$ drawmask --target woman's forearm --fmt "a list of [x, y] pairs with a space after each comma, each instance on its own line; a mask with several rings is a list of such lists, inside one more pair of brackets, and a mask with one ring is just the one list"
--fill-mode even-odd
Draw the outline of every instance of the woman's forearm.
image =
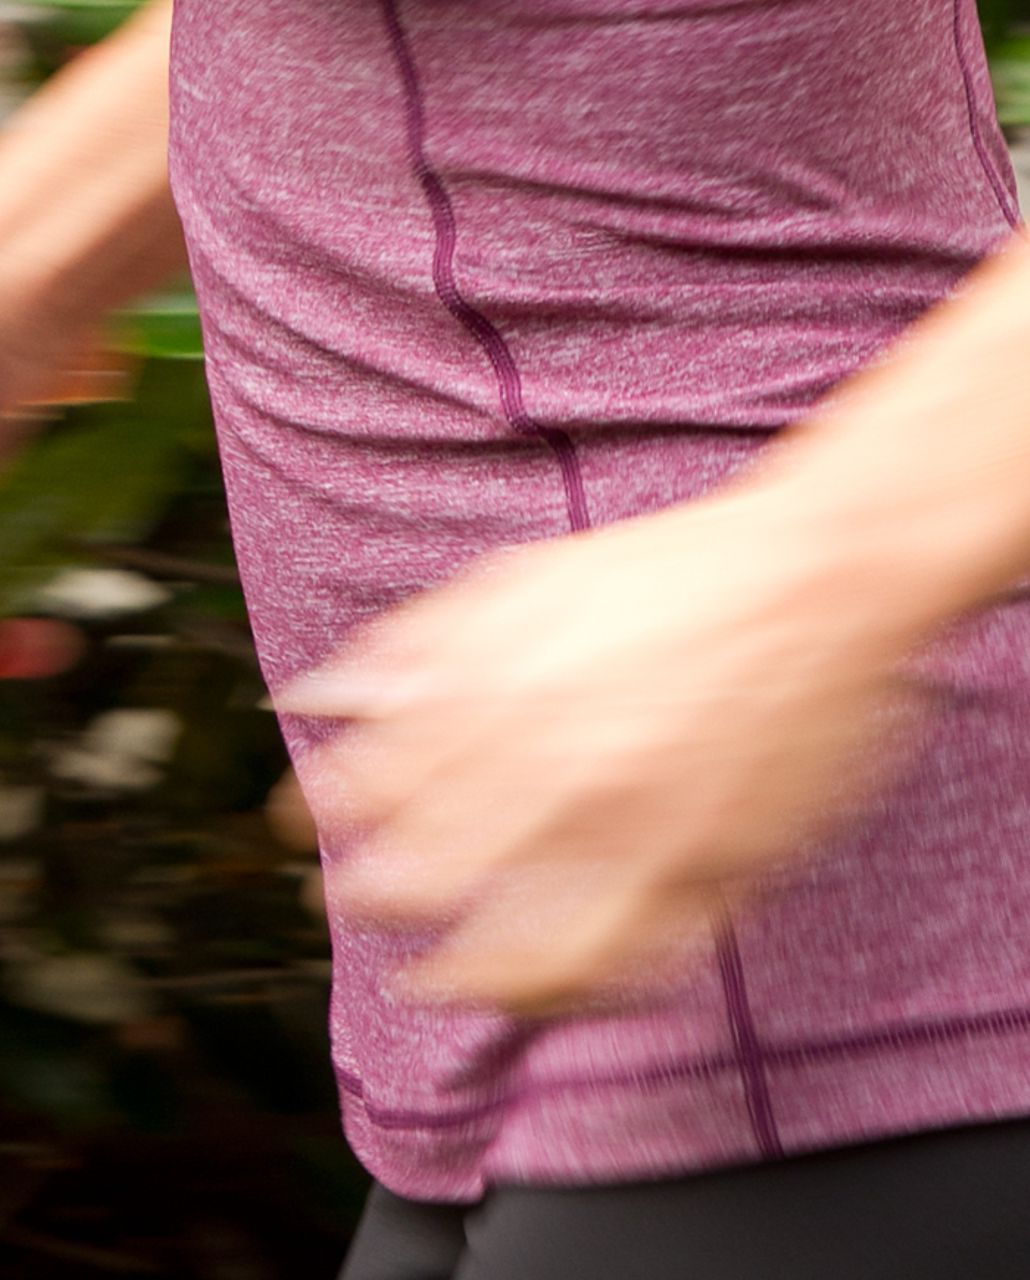
[[943, 621], [988, 602], [1030, 571], [1030, 240], [1020, 233], [1001, 252], [974, 270], [954, 296], [923, 317], [884, 358], [840, 387], [817, 414], [787, 434], [759, 471], [743, 482], [737, 493], [771, 516], [772, 527], [788, 529], [787, 542], [800, 556], [817, 557], [830, 585], [827, 608], [856, 597], [882, 605], [898, 627], [916, 636]]
[[0, 319], [9, 360], [11, 348], [38, 365], [76, 329], [96, 319], [103, 311], [156, 284], [186, 263], [181, 233], [169, 190], [166, 163], [168, 50], [171, 3], [161, 0], [140, 12], [109, 39], [73, 60], [11, 118], [0, 135]]

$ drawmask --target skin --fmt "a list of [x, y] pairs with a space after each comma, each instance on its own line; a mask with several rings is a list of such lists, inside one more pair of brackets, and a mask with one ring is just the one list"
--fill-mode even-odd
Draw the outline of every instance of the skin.
[[729, 905], [748, 898], [897, 769], [917, 737], [927, 695], [905, 673], [904, 659], [941, 624], [995, 599], [1030, 567], [1030, 247], [1021, 236], [969, 281], [961, 296], [925, 317], [885, 361], [849, 382], [817, 416], [786, 434], [759, 472], [701, 502], [495, 556], [378, 621], [323, 668], [279, 693], [278, 709], [345, 718], [347, 733], [306, 760], [302, 778], [319, 826], [356, 847], [327, 886], [338, 908], [390, 928], [446, 923], [442, 942], [397, 977], [407, 997], [542, 1016], [622, 1003], [683, 963], [692, 943], [701, 946]]
[[71, 382], [85, 395], [81, 373], [96, 370], [102, 381], [111, 363], [102, 355], [99, 322], [103, 314], [186, 267], [185, 248], [167, 177], [168, 93], [168, 49], [172, 4], [161, 0], [141, 10], [112, 37], [72, 60], [7, 121], [0, 136], [0, 417], [9, 419], [0, 433], [0, 456], [20, 438], [13, 421], [27, 402], [64, 399]]
[[396, 928], [448, 919], [453, 928], [431, 959], [405, 974], [407, 994], [538, 1015], [623, 1002], [685, 962], [684, 945], [703, 943], [720, 913], [763, 871], [794, 853], [827, 810], [843, 810], [842, 777], [858, 784], [864, 740], [877, 715], [919, 697], [894, 677], [890, 658], [900, 654], [902, 634], [872, 626], [843, 592], [834, 611], [824, 607], [833, 576], [787, 549], [788, 533], [769, 515], [723, 500], [672, 515], [639, 520], [494, 559], [394, 614], [327, 671], [282, 695], [280, 707], [354, 718], [342, 740], [305, 761], [302, 777], [317, 819], [327, 835], [362, 832], [362, 853], [327, 882], [331, 899], [344, 910]]
[[[275, 694], [278, 710], [338, 717], [343, 732], [303, 762], [301, 782], [323, 835], [347, 839], [355, 853], [326, 885], [335, 906], [384, 928], [445, 925], [439, 944], [395, 977], [405, 997], [543, 1016], [631, 1002], [665, 973], [680, 971], [730, 907], [742, 910], [901, 765], [916, 742], [927, 695], [905, 675], [904, 657], [945, 622], [993, 602], [1030, 567], [1030, 245], [1020, 234], [871, 369], [848, 382], [811, 418], [785, 434], [751, 476], [698, 503], [486, 558], [444, 587], [412, 600], [356, 636], [325, 667]], [[9, 413], [61, 370], [99, 312], [157, 281], [184, 260], [164, 171], [168, 4], [163, 1], [52, 82], [0, 145], [0, 379]], [[50, 196], [58, 179], [67, 198], [60, 207]]]

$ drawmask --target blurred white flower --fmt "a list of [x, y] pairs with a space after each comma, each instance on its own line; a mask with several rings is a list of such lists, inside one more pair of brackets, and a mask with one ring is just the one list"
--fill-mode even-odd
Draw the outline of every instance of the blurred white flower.
[[98, 715], [86, 728], [75, 745], [58, 749], [51, 757], [51, 770], [56, 777], [103, 789], [141, 790], [156, 784], [162, 775], [159, 766], [170, 758], [181, 728], [181, 721], [174, 712], [164, 709], [129, 709], [112, 710]]
[[151, 1014], [153, 1003], [135, 971], [126, 963], [101, 953], [79, 952], [55, 956], [37, 955], [8, 967], [5, 984], [6, 994], [14, 1003], [88, 1023], [107, 1024], [139, 1019]]
[[167, 602], [173, 596], [171, 591], [140, 574], [120, 569], [69, 569], [62, 572], [35, 593], [34, 602], [39, 609], [67, 617], [84, 618], [97, 618], [125, 613], [141, 612]]

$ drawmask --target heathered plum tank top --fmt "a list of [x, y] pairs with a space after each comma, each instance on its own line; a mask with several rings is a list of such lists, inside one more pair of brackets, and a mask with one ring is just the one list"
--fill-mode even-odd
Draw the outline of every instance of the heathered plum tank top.
[[[354, 623], [449, 575], [478, 552], [640, 514], [710, 491], [958, 283], [1019, 221], [972, 0], [242, 0], [178, 0], [173, 43], [172, 176], [202, 307], [209, 372], [236, 546], [263, 669], [271, 688], [327, 656]], [[942, 696], [916, 763], [761, 906], [744, 913], [669, 995], [626, 1012], [527, 1024], [499, 1015], [430, 1011], [391, 1001], [382, 974], [426, 940], [354, 926], [343, 903], [329, 901], [335, 970], [330, 1029], [347, 1136], [364, 1165], [393, 1191], [416, 1198], [471, 1202], [494, 1182], [573, 1183], [671, 1174], [1030, 1110], [1030, 604], [1014, 600], [949, 633], [927, 654], [925, 674]], [[282, 725], [299, 770], [327, 726], [288, 717]], [[348, 850], [327, 840], [321, 854], [330, 869]]]

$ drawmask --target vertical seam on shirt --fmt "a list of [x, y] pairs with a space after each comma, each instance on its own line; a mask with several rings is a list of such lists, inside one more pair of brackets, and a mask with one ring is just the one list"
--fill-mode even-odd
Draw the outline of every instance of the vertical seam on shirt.
[[769, 1159], [781, 1158], [784, 1152], [773, 1112], [761, 1045], [755, 1028], [747, 994], [742, 961], [734, 928], [727, 912], [721, 917], [716, 934], [716, 948], [721, 978], [751, 1125], [762, 1154]]
[[962, 31], [962, 0], [953, 0], [953, 34], [955, 50], [962, 76], [965, 95], [970, 136], [982, 169], [991, 186], [1001, 211], [1013, 229], [1018, 229], [1021, 224], [1020, 215], [1001, 179], [984, 143], [977, 118], [977, 105], [973, 76]]
[[412, 167], [425, 195], [433, 221], [436, 240], [432, 271], [435, 290], [442, 303], [482, 346], [494, 368], [503, 413], [509, 424], [518, 432], [538, 436], [551, 447], [560, 465], [570, 526], [575, 532], [591, 527], [579, 463], [573, 443], [566, 432], [534, 422], [525, 409], [519, 372], [510, 349], [497, 328], [464, 298], [456, 282], [453, 261], [456, 238], [456, 221], [450, 197], [441, 179], [428, 160], [425, 147], [425, 117], [423, 97], [412, 53], [400, 20], [396, 0], [381, 0], [385, 23], [403, 87], [408, 148]]

